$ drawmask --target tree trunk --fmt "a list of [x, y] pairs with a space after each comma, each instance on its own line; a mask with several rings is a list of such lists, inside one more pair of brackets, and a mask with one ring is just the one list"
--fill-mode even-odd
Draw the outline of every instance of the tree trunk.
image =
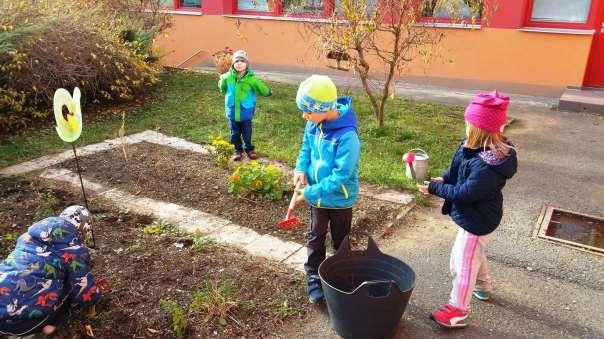
[[373, 112], [379, 127], [383, 127], [383, 108], [381, 112], [376, 98], [372, 90], [369, 85], [368, 81], [369, 75], [369, 70], [370, 66], [366, 61], [364, 57], [363, 46], [358, 45], [354, 46], [358, 56], [358, 59], [355, 63], [355, 68], [359, 74], [363, 87], [367, 94], [369, 98]]

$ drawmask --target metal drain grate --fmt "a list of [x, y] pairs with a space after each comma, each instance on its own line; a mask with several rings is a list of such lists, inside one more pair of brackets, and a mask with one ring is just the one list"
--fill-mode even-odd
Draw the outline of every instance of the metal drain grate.
[[549, 206], [545, 206], [543, 210], [538, 222], [538, 237], [593, 252], [604, 254], [604, 219], [589, 215], [578, 214], [573, 212], [560, 209]]

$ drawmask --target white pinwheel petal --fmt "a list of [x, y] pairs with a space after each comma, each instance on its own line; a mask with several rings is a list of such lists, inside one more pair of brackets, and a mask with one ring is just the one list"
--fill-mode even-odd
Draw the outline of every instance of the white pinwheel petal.
[[[53, 100], [53, 106], [56, 124], [56, 129], [60, 138], [66, 142], [73, 142], [77, 140], [81, 134], [82, 124], [80, 101], [81, 94], [79, 88], [75, 87], [73, 98], [68, 91], [62, 88], [56, 90]], [[62, 110], [64, 105], [67, 107], [75, 122], [70, 124], [63, 116]]]

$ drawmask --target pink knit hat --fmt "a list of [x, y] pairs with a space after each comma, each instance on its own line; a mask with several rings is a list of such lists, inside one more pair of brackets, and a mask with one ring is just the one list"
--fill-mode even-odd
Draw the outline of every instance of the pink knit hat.
[[502, 132], [502, 129], [506, 122], [507, 118], [506, 110], [510, 100], [508, 96], [502, 96], [496, 90], [490, 93], [480, 93], [475, 96], [467, 107], [464, 114], [465, 120], [480, 128], [493, 133]]

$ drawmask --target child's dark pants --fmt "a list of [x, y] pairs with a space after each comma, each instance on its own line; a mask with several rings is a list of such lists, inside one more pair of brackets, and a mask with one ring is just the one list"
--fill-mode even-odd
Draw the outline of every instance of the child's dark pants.
[[254, 146], [251, 141], [252, 135], [252, 120], [242, 121], [229, 120], [230, 134], [230, 142], [235, 146], [235, 150], [239, 152], [246, 152], [254, 150]]
[[311, 220], [310, 231], [307, 237], [307, 247], [308, 259], [304, 266], [307, 276], [318, 275], [318, 268], [320, 264], [326, 257], [325, 241], [328, 227], [329, 225], [334, 250], [338, 249], [345, 236], [349, 234], [351, 228], [352, 216], [352, 208], [340, 209], [330, 209], [311, 207]]

